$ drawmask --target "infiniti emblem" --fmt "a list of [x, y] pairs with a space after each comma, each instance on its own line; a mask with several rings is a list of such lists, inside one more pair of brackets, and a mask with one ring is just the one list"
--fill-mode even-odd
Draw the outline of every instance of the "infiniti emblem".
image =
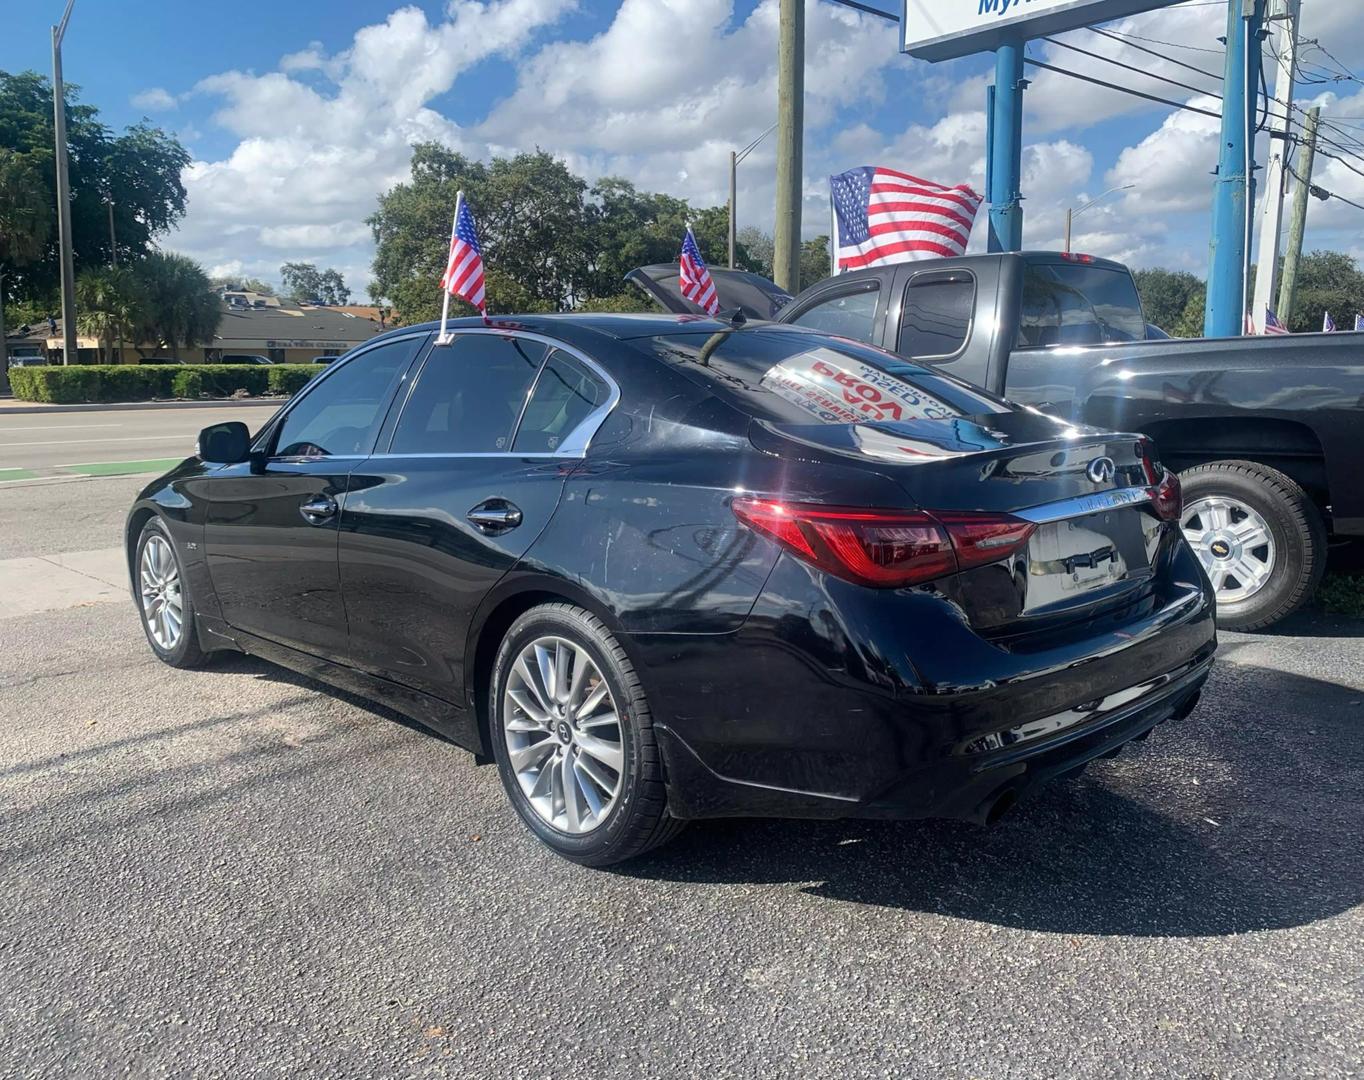
[[1090, 480], [1096, 483], [1106, 483], [1114, 477], [1116, 470], [1116, 465], [1112, 458], [1105, 456], [1101, 456], [1090, 461], [1086, 468], [1086, 474]]

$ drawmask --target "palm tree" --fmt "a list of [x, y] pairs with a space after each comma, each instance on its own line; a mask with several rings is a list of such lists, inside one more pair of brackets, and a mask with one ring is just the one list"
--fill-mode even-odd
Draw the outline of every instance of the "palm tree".
[[135, 265], [135, 273], [147, 298], [138, 327], [140, 339], [170, 348], [173, 354], [179, 348], [211, 344], [218, 327], [221, 314], [219, 299], [212, 289], [210, 280], [201, 267], [189, 257], [172, 253], [152, 252]]
[[144, 322], [147, 306], [146, 294], [134, 273], [125, 267], [90, 268], [82, 272], [76, 282], [76, 295], [79, 307], [78, 328], [82, 334], [95, 337], [100, 341], [106, 363], [113, 362], [113, 343], [135, 335], [139, 326]]
[[47, 191], [37, 168], [29, 156], [0, 147], [0, 388], [8, 389], [7, 369], [8, 359], [5, 344], [4, 302], [5, 292], [4, 281], [7, 267], [16, 267], [38, 260], [45, 251], [51, 228], [51, 211], [42, 195]]

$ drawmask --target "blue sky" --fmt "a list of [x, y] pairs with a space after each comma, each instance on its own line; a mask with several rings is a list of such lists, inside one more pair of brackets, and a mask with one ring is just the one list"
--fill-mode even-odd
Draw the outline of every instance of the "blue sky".
[[[301, 258], [339, 267], [357, 289], [366, 283], [372, 249], [363, 221], [378, 193], [403, 175], [411, 142], [434, 137], [478, 157], [544, 147], [590, 178], [609, 172], [707, 204], [724, 201], [728, 150], [761, 132], [775, 118], [775, 0], [457, 0], [414, 4], [293, 1], [269, 7], [142, 0], [78, 0], [64, 50], [67, 77], [115, 128], [147, 117], [181, 136], [196, 160], [186, 177], [191, 213], [164, 245], [196, 256], [211, 269], [243, 271], [274, 279], [282, 261]], [[1204, 269], [1216, 123], [1035, 71], [1026, 118], [1025, 242], [1034, 247], [1059, 245], [1064, 209], [1119, 183], [1133, 185], [1079, 220], [1081, 247], [1138, 264]], [[820, 0], [809, 0], [805, 232], [827, 228], [827, 174], [859, 164], [885, 164], [947, 183], [982, 183], [984, 91], [991, 65], [987, 56], [933, 65], [898, 55], [896, 26]], [[1120, 32], [1168, 42], [1156, 50], [1216, 72], [1223, 10], [1203, 0], [1110, 24]], [[49, 26], [60, 16], [61, 0], [28, 0], [7, 11], [0, 69], [49, 69]], [[1304, 0], [1303, 35], [1321, 37], [1344, 65], [1364, 72], [1364, 33], [1342, 4]], [[771, 139], [742, 166], [740, 222], [771, 228], [774, 161]], [[1364, 214], [1335, 201], [1313, 206], [1310, 242], [1364, 254], [1357, 237]], [[1216, 83], [1137, 51], [1133, 38], [1120, 43], [1078, 30], [1068, 41], [1214, 91]], [[1180, 100], [1199, 100], [1196, 95], [1041, 43], [1033, 55]], [[1357, 81], [1299, 88], [1300, 104], [1314, 95], [1340, 116], [1364, 115]], [[1331, 190], [1364, 202], [1364, 178], [1328, 161], [1316, 179]]]

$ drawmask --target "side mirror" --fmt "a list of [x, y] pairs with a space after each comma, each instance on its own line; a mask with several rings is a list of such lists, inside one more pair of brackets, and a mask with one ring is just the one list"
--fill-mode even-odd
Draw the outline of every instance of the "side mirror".
[[206, 463], [221, 464], [239, 463], [248, 459], [250, 451], [250, 434], [246, 425], [238, 420], [211, 425], [201, 430], [197, 442], [198, 457]]

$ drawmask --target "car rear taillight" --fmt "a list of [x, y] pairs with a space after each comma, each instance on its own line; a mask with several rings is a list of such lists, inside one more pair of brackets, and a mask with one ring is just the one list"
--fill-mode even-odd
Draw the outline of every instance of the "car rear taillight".
[[843, 579], [874, 587], [904, 587], [1003, 559], [1025, 545], [1035, 526], [1008, 514], [952, 511], [930, 512], [839, 507], [736, 497], [732, 510], [742, 523], [774, 539], [801, 558]]
[[1166, 470], [1159, 482], [1150, 487], [1151, 502], [1157, 516], [1166, 521], [1178, 521], [1182, 512], [1182, 488], [1178, 475]]

